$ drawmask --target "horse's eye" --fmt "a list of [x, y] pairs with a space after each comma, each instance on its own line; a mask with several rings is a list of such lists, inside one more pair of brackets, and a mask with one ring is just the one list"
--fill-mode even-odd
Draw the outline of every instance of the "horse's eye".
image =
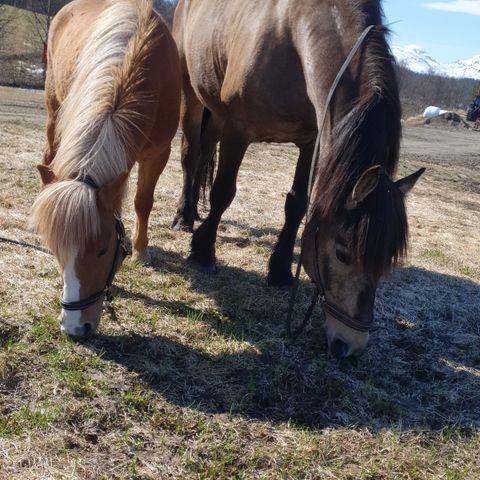
[[335, 251], [337, 259], [342, 263], [349, 265], [352, 263], [351, 257], [343, 251], [337, 248]]
[[107, 252], [108, 248], [104, 247], [106, 248], [103, 248], [99, 251], [98, 256], [99, 257], [104, 256]]

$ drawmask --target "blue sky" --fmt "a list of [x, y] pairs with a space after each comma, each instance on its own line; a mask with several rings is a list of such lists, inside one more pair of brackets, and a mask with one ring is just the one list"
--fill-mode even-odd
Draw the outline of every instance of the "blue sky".
[[387, 23], [391, 23], [392, 34], [390, 40], [392, 45], [402, 46], [414, 44], [420, 46], [436, 60], [441, 63], [450, 63], [460, 60], [464, 60], [480, 54], [480, 0], [452, 0], [436, 2], [425, 0], [384, 0], [383, 5]]

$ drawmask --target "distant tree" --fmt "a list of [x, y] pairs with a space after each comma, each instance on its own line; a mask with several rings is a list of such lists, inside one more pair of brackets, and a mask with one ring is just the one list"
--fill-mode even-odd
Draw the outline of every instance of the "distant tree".
[[427, 74], [419, 74], [405, 68], [401, 64], [397, 66], [397, 77], [399, 81], [401, 101], [403, 105], [410, 107], [407, 109], [409, 115], [422, 113], [424, 108], [430, 105], [434, 105], [446, 109], [452, 109], [465, 108], [471, 101], [472, 91], [475, 90], [475, 86], [480, 87], [480, 82], [470, 79], [459, 79]]
[[475, 97], [480, 96], [480, 81], [477, 81], [474, 85], [472, 89], [471, 95], [472, 99], [477, 98]]
[[[56, 13], [62, 8], [65, 3], [65, 0], [36, 0], [35, 3], [34, 9], [32, 9], [31, 23], [33, 34], [42, 44], [45, 52], [51, 23]], [[46, 66], [43, 63], [43, 77], [45, 80]]]
[[16, 10], [10, 9], [5, 5], [0, 5], [0, 50], [4, 48], [6, 38], [10, 32], [13, 26], [13, 22], [15, 21], [16, 15]]

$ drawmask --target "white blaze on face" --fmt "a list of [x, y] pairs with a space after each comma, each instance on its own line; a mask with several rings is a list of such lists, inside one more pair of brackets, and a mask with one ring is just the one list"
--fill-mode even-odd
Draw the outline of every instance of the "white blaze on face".
[[[71, 252], [71, 254], [69, 259], [65, 266], [63, 274], [64, 287], [63, 290], [63, 301], [68, 302], [76, 302], [80, 300], [80, 282], [75, 271], [75, 267], [77, 256], [77, 250]], [[80, 322], [81, 318], [81, 311], [67, 311], [62, 309], [61, 318], [61, 331], [63, 334], [78, 335], [78, 331], [82, 326]]]

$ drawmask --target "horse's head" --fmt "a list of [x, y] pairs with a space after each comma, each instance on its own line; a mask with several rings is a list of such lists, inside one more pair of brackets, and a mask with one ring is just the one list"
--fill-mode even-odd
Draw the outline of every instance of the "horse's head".
[[302, 238], [304, 268], [324, 297], [324, 308], [326, 320], [326, 330], [329, 348], [334, 356], [341, 358], [359, 354], [365, 349], [369, 336], [369, 330], [372, 324], [375, 294], [380, 279], [405, 252], [408, 234], [408, 229], [404, 199], [407, 194], [414, 186], [424, 169], [396, 182], [392, 181], [381, 166], [377, 165], [367, 169], [360, 177], [340, 207], [336, 209], [335, 215], [327, 216], [321, 214], [321, 209], [315, 208]]
[[114, 180], [97, 189], [90, 185], [76, 180], [58, 181], [51, 170], [44, 166], [38, 166], [44, 187], [33, 207], [32, 222], [46, 245], [57, 258], [63, 286], [61, 298], [62, 311], [59, 318], [62, 333], [77, 337], [83, 337], [95, 331], [99, 324], [106, 288], [110, 286], [114, 276], [125, 256], [123, 226], [118, 218], [128, 173], [123, 173]]

